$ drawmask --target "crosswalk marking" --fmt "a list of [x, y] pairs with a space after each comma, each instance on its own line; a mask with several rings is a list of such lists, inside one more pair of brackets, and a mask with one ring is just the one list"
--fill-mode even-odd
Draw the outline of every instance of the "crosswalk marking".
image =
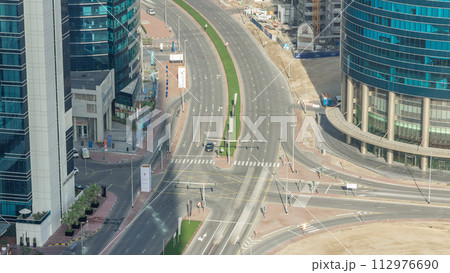
[[[237, 161], [233, 161], [232, 165], [234, 166], [261, 167], [267, 168], [278, 167], [280, 166], [280, 163], [276, 162], [269, 162], [249, 161], [251, 160], [243, 161], [239, 161], [235, 160]], [[193, 164], [204, 165], [213, 164], [216, 162], [212, 159], [195, 159], [177, 158], [173, 158], [175, 159], [171, 159], [170, 163], [173, 164]]]

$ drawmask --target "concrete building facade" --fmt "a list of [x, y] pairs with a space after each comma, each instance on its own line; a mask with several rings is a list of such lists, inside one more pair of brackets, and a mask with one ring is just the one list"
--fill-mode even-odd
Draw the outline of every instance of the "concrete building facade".
[[114, 70], [105, 70], [107, 71], [81, 72], [71, 72], [72, 95], [73, 95], [72, 105], [73, 109], [72, 113], [74, 128], [74, 137], [75, 141], [80, 139], [85, 140], [98, 141], [102, 142], [105, 138], [105, 130], [111, 130], [112, 124], [112, 102], [115, 97], [114, 84]]
[[[0, 216], [16, 222], [16, 233], [18, 242], [28, 237], [30, 241], [35, 238], [38, 245], [42, 245], [59, 227], [62, 214], [74, 200], [73, 145], [72, 102], [70, 84], [69, 28], [68, 23], [67, 0], [22, 0], [10, 1], [0, 0], [0, 71], [1, 76], [0, 106]], [[26, 208], [33, 213], [41, 213], [45, 216], [38, 221], [26, 219], [18, 219], [19, 211]]]

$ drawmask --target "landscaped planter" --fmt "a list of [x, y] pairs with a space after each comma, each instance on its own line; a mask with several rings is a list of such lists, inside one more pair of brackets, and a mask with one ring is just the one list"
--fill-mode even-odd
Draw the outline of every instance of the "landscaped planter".
[[73, 236], [74, 234], [74, 230], [70, 230], [72, 231], [65, 231], [65, 236]]
[[79, 229], [80, 228], [80, 224], [79, 223], [77, 224], [73, 224], [71, 225], [72, 229]]
[[93, 209], [92, 208], [90, 209], [86, 209], [85, 211], [86, 215], [92, 215], [93, 213]]
[[87, 218], [87, 216], [83, 216], [85, 217], [81, 217], [79, 218], [79, 222], [86, 222]]
[[95, 202], [97, 203], [91, 203], [91, 208], [98, 208], [99, 206], [99, 202]]

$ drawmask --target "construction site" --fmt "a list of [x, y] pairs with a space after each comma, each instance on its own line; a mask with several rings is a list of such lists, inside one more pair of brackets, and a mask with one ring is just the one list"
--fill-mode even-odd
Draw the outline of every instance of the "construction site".
[[296, 58], [308, 58], [334, 56], [339, 55], [340, 24], [341, 0], [291, 0], [289, 4], [288, 1], [257, 1], [245, 1], [246, 6], [243, 20], [248, 20], [252, 22], [272, 40], [277, 41], [284, 50], [290, 50]]

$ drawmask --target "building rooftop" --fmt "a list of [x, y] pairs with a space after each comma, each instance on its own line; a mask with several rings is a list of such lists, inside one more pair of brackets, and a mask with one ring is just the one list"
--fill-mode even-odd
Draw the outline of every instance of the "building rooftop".
[[101, 71], [72, 71], [71, 74], [71, 83], [72, 89], [80, 89], [95, 90], [97, 86], [101, 85], [101, 84], [105, 79], [108, 75], [110, 71], [108, 70], [105, 70]]

